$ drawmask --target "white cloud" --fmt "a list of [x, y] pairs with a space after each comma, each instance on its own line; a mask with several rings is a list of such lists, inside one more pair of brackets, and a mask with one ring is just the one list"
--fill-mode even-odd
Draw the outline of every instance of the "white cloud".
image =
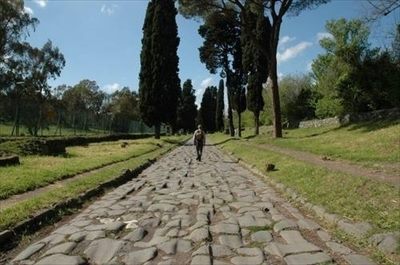
[[283, 45], [290, 42], [295, 40], [296, 39], [295, 37], [285, 36], [283, 37], [282, 37], [279, 43], [279, 44]]
[[312, 63], [314, 62], [310, 61], [312, 62], [307, 63], [306, 67], [306, 71], [309, 72], [313, 71], [312, 70]]
[[209, 77], [201, 81], [200, 86], [200, 88], [198, 88], [195, 90], [196, 102], [195, 102], [198, 107], [200, 107], [201, 101], [202, 101], [202, 97], [204, 93], [206, 88], [209, 86], [211, 86], [213, 81], [213, 77]]
[[34, 12], [30, 7], [26, 6], [24, 6], [24, 13], [28, 14], [32, 16], [34, 13]]
[[319, 41], [324, 38], [328, 38], [333, 39], [333, 35], [327, 32], [319, 32], [316, 37], [318, 41]]
[[109, 84], [105, 85], [102, 89], [103, 91], [109, 94], [111, 94], [118, 90], [121, 90], [122, 88], [122, 86], [121, 85], [117, 83], [112, 83], [114, 84]]
[[109, 16], [113, 15], [118, 7], [119, 6], [115, 4], [111, 5], [103, 4], [100, 10], [101, 12], [101, 13], [105, 14]]
[[43, 8], [46, 7], [48, 0], [34, 0], [34, 2], [38, 5]]
[[296, 45], [288, 48], [283, 51], [282, 53], [280, 52], [277, 53], [277, 57], [278, 63], [284, 62], [296, 57], [306, 49], [313, 45], [309, 42], [301, 42]]

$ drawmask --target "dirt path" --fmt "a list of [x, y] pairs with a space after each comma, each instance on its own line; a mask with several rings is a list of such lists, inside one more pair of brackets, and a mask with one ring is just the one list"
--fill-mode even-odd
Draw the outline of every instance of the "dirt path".
[[[334, 160], [328, 159], [322, 155], [318, 155], [307, 152], [284, 148], [269, 144], [261, 144], [256, 146], [289, 156], [301, 161], [303, 161], [314, 165], [321, 166], [334, 171], [338, 171], [344, 173], [352, 175], [360, 176], [364, 176], [374, 180], [385, 182], [392, 184], [397, 187], [400, 187], [400, 175], [395, 173], [389, 174], [385, 172], [375, 170], [366, 168], [359, 165], [349, 163], [349, 162], [341, 160]], [[251, 144], [247, 144], [248, 146], [252, 146]]]
[[175, 265], [235, 265], [266, 264], [270, 265], [319, 264], [357, 264], [372, 265], [376, 264], [361, 253], [338, 242], [319, 225], [310, 219], [283, 198], [271, 187], [253, 174], [225, 156], [216, 147], [208, 146], [201, 162], [194, 161], [195, 151], [193, 146], [184, 146], [176, 149], [145, 170], [138, 177], [110, 192], [90, 205], [73, 218], [24, 248], [18, 255], [11, 257], [10, 264], [77, 264], [119, 264], [129, 265], [136, 264]]

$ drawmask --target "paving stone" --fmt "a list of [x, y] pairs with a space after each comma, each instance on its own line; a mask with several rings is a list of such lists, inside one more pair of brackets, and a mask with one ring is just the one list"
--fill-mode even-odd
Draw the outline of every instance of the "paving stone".
[[111, 223], [110, 223], [106, 225], [105, 230], [105, 231], [112, 232], [116, 232], [124, 228], [126, 224], [122, 222], [118, 221], [116, 221]]
[[105, 232], [103, 231], [91, 231], [93, 232], [88, 232], [85, 238], [85, 240], [92, 241], [97, 239], [104, 238], [105, 236]]
[[257, 265], [261, 264], [264, 260], [264, 256], [262, 251], [260, 249], [256, 248], [241, 248], [236, 251], [242, 256], [238, 256], [231, 259], [231, 262], [236, 265], [240, 265], [244, 264], [249, 265]]
[[307, 253], [292, 255], [285, 257], [284, 259], [287, 264], [288, 265], [312, 265], [316, 264], [327, 263], [332, 261], [332, 258], [330, 257], [326, 254], [321, 252], [322, 253]]
[[222, 223], [220, 223], [210, 228], [213, 233], [224, 234], [238, 234], [240, 229], [238, 225], [236, 224]]
[[292, 220], [286, 219], [280, 221], [274, 225], [273, 229], [275, 232], [279, 232], [285, 230], [296, 229], [298, 227], [297, 223]]
[[34, 265], [47, 265], [56, 264], [81, 265], [86, 264], [86, 261], [80, 257], [78, 256], [69, 256], [62, 254], [56, 254], [44, 258], [42, 259]]
[[69, 238], [70, 241], [79, 242], [80, 242], [85, 239], [85, 238], [87, 234], [87, 232], [83, 231], [82, 231], [71, 235]]
[[226, 246], [222, 245], [215, 245], [213, 244], [211, 248], [212, 248], [212, 256], [218, 258], [230, 256], [234, 255], [234, 253], [231, 249]]
[[261, 256], [263, 255], [262, 251], [258, 248], [239, 248], [238, 250], [237, 248], [237, 253], [241, 255], [250, 256]]
[[153, 247], [151, 248], [145, 249], [137, 251], [131, 252], [128, 255], [125, 259], [125, 263], [132, 265], [137, 265], [144, 264], [144, 263], [153, 259], [157, 256], [157, 248]]
[[148, 242], [137, 242], [133, 245], [136, 247], [143, 248], [147, 248], [158, 245], [162, 243], [166, 242], [170, 240], [170, 238], [163, 236], [155, 236]]
[[219, 242], [223, 245], [227, 246], [234, 249], [241, 247], [243, 244], [241, 238], [237, 235], [220, 235], [219, 238]]
[[267, 231], [260, 231], [253, 233], [251, 236], [251, 240], [257, 242], [264, 243], [269, 242], [273, 240], [271, 233]]
[[99, 224], [97, 225], [90, 225], [85, 227], [85, 230], [88, 231], [98, 231], [105, 230], [107, 226], [104, 224]]
[[210, 255], [209, 245], [208, 247], [208, 245], [204, 245], [200, 247], [197, 250], [192, 253], [192, 257], [196, 256], [197, 255]]
[[308, 242], [301, 242], [303, 243], [286, 244], [274, 243], [270, 243], [265, 249], [266, 252], [277, 256], [284, 257], [288, 255], [295, 254], [299, 254], [309, 252], [318, 252], [322, 250], [318, 247]]
[[123, 246], [125, 242], [106, 238], [102, 239], [99, 239], [90, 243], [90, 245], [85, 249], [84, 254], [89, 258], [90, 262], [98, 264], [101, 264], [108, 263]]
[[89, 220], [83, 220], [85, 221], [81, 221], [71, 222], [71, 225], [78, 227], [83, 227], [87, 226], [91, 224], [91, 221]]
[[65, 241], [65, 235], [56, 234], [52, 234], [45, 238], [40, 240], [39, 242], [43, 242], [47, 244], [48, 245], [55, 245]]
[[154, 204], [148, 207], [147, 211], [158, 211], [169, 212], [173, 212], [177, 211], [177, 207], [174, 205], [162, 203], [158, 203], [160, 204]]
[[77, 244], [74, 242], [67, 242], [62, 244], [61, 244], [54, 247], [45, 252], [42, 256], [42, 257], [47, 256], [54, 254], [70, 254], [72, 250], [76, 247]]
[[127, 240], [132, 242], [136, 242], [141, 240], [146, 236], [147, 232], [143, 227], [138, 227], [138, 228], [126, 235], [123, 239], [123, 240]]
[[191, 265], [212, 265], [211, 258], [211, 257], [207, 255], [208, 256], [204, 255], [196, 255], [198, 256], [194, 256], [191, 261]]
[[333, 252], [341, 254], [348, 254], [352, 253], [352, 250], [349, 248], [341, 244], [334, 242], [327, 242], [326, 244]]
[[64, 226], [54, 231], [54, 233], [64, 235], [70, 235], [80, 231], [80, 229], [74, 226], [70, 225], [71, 226]]
[[343, 257], [346, 262], [350, 265], [377, 265], [373, 261], [366, 257], [361, 255], [355, 254], [351, 254]]
[[189, 236], [188, 238], [193, 241], [195, 242], [206, 241], [210, 238], [210, 234], [208, 228], [206, 228], [202, 227], [204, 228], [199, 228], [193, 231], [192, 232]]
[[400, 232], [393, 232], [395, 233], [390, 233], [376, 234], [369, 238], [369, 243], [373, 245], [378, 247], [379, 249], [388, 254], [392, 254], [396, 253], [397, 249], [400, 244]]
[[32, 245], [31, 245], [16, 256], [13, 261], [19, 261], [27, 259], [33, 255], [34, 254], [41, 250], [46, 244], [44, 243], [36, 243]]
[[306, 242], [306, 241], [303, 237], [299, 231], [291, 230], [280, 231], [280, 236], [289, 244], [293, 243], [297, 243]]

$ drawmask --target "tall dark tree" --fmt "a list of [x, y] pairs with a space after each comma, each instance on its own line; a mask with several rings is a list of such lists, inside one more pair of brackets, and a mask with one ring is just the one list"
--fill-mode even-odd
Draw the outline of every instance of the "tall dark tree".
[[180, 128], [186, 132], [190, 132], [194, 130], [196, 126], [197, 108], [195, 102], [196, 98], [194, 89], [193, 88], [191, 79], [189, 79], [184, 82], [182, 92], [180, 99], [180, 103], [178, 109], [178, 123]]
[[215, 123], [216, 118], [216, 114], [217, 94], [217, 88], [214, 86], [209, 86], [211, 87], [207, 87], [203, 95], [200, 110], [200, 121], [201, 121], [205, 131], [210, 132], [215, 132], [216, 126], [216, 121]]
[[[218, 12], [224, 12], [226, 11], [238, 13], [245, 9], [245, 2], [249, 2], [262, 6], [266, 15], [266, 22], [270, 29], [269, 38], [268, 37], [269, 43], [265, 43], [262, 47], [262, 51], [269, 59], [269, 65], [268, 69], [265, 69], [271, 79], [272, 83], [273, 112], [274, 116], [273, 120], [274, 128], [274, 137], [282, 137], [282, 127], [280, 106], [278, 80], [277, 67], [277, 51], [281, 26], [284, 16], [289, 12], [297, 16], [302, 10], [315, 7], [321, 4], [329, 2], [331, 0], [281, 0], [279, 1], [273, 0], [203, 0], [191, 1], [193, 0], [178, 0], [180, 12], [187, 17], [200, 17], [206, 20], [210, 16]], [[247, 23], [246, 21], [242, 21], [243, 23]]]
[[242, 59], [243, 68], [247, 76], [247, 108], [254, 113], [255, 134], [259, 135], [259, 116], [264, 107], [264, 102], [262, 94], [263, 84], [267, 81], [268, 75], [268, 59], [266, 55], [262, 50], [262, 46], [269, 43], [268, 39], [270, 30], [264, 16], [264, 9], [258, 5], [253, 5], [249, 2], [246, 2], [245, 7], [241, 15], [242, 20], [246, 21], [248, 23], [242, 23], [241, 41], [243, 52], [243, 61]]
[[178, 100], [180, 89], [180, 81], [178, 75], [178, 66], [179, 60], [177, 53], [179, 42], [176, 20], [175, 20], [177, 12], [173, 0], [153, 0], [148, 3], [143, 29], [143, 33], [141, 57], [141, 70], [139, 76], [139, 81], [140, 109], [142, 118], [147, 125], [155, 127], [155, 137], [160, 139], [160, 131], [161, 123], [168, 123], [174, 128], [176, 124], [176, 119]]
[[203, 46], [199, 48], [201, 61], [205, 64], [208, 70], [212, 73], [216, 73], [219, 68], [221, 76], [226, 78], [228, 102], [228, 114], [229, 128], [231, 136], [234, 136], [234, 130], [232, 110], [233, 105], [232, 100], [232, 69], [232, 62], [231, 62], [235, 49], [240, 41], [240, 25], [238, 20], [238, 16], [235, 12], [227, 10], [223, 12], [216, 12], [207, 17], [204, 24], [199, 29], [199, 33], [204, 39]]
[[224, 85], [224, 81], [221, 79], [219, 83], [217, 95], [216, 112], [216, 130], [219, 131], [223, 131], [224, 129], [224, 107], [225, 109], [224, 100], [224, 89], [225, 89]]

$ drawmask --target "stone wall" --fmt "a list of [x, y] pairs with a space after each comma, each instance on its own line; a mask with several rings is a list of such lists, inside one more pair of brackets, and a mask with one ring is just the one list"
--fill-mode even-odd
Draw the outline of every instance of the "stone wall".
[[300, 122], [298, 128], [308, 128], [330, 126], [338, 125], [336, 126], [348, 124], [350, 122], [361, 122], [366, 121], [383, 120], [391, 120], [400, 119], [400, 108], [394, 108], [392, 109], [387, 109], [368, 112], [356, 114], [348, 114], [341, 118], [337, 117], [328, 118], [324, 119], [319, 119], [303, 121]]

